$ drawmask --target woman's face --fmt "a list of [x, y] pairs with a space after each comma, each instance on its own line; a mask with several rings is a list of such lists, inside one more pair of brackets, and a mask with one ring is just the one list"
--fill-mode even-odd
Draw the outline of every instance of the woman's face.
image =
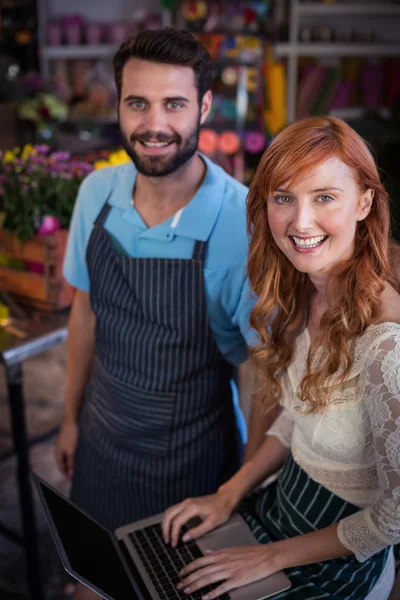
[[334, 157], [316, 167], [287, 189], [286, 184], [279, 189], [273, 191], [268, 199], [268, 218], [271, 231], [276, 244], [298, 270], [304, 273], [326, 275], [338, 261], [348, 260], [353, 255], [357, 222], [365, 219], [370, 210], [373, 196], [372, 190], [361, 192], [350, 168], [338, 159]]

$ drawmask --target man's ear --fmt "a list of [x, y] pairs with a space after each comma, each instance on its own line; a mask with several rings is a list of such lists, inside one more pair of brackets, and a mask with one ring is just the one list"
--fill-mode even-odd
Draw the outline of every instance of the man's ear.
[[204, 95], [201, 102], [200, 113], [200, 123], [203, 124], [206, 120], [208, 115], [209, 115], [211, 108], [213, 99], [211, 90], [208, 90]]

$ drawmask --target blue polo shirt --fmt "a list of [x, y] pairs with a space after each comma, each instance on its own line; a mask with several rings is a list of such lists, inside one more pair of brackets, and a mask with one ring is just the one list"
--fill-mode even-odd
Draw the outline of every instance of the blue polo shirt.
[[249, 317], [254, 301], [249, 292], [248, 282], [245, 274], [248, 246], [246, 230], [245, 202], [248, 189], [227, 174], [223, 169], [202, 156], [207, 168], [203, 183], [191, 201], [185, 206], [175, 227], [174, 217], [154, 227], [148, 228], [131, 202], [137, 171], [132, 163], [100, 169], [90, 174], [81, 184], [71, 223], [69, 239], [64, 266], [64, 276], [70, 284], [85, 291], [90, 291], [90, 283], [86, 261], [86, 250], [94, 222], [107, 198], [112, 207], [105, 224], [118, 252], [127, 256], [145, 258], [176, 258], [187, 259], [192, 256], [195, 240], [208, 241], [208, 248], [204, 271], [206, 296], [209, 320], [217, 345], [224, 357], [233, 365], [237, 365], [247, 359], [247, 344], [251, 339]]

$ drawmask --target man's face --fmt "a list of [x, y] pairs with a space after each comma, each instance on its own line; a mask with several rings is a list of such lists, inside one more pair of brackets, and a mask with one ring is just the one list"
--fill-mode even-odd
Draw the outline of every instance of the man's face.
[[175, 172], [191, 158], [197, 150], [200, 126], [206, 118], [211, 107], [212, 95], [208, 91], [204, 96], [199, 107], [198, 95], [193, 68], [188, 67], [155, 63], [132, 58], [125, 64], [122, 75], [121, 96], [119, 107], [119, 120], [123, 146], [141, 174], [150, 177], [163, 177]]

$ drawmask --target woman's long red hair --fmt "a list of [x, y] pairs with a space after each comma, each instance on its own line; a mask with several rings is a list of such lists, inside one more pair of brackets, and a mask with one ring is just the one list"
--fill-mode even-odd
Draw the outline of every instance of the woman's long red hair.
[[[269, 409], [279, 402], [281, 394], [280, 376], [292, 359], [294, 340], [306, 326], [312, 295], [315, 291], [308, 275], [298, 271], [275, 244], [268, 224], [267, 201], [273, 191], [283, 186], [288, 187], [312, 169], [334, 156], [352, 169], [361, 192], [371, 188], [375, 194], [369, 215], [357, 225], [354, 255], [350, 261], [337, 265], [329, 278], [327, 296], [329, 300], [329, 308], [321, 320], [320, 332], [312, 342], [307, 360], [307, 370], [300, 386], [299, 395], [309, 402], [310, 411], [317, 411], [329, 402], [327, 380], [337, 384], [344, 380], [352, 365], [351, 342], [364, 332], [377, 318], [381, 295], [390, 273], [389, 228], [389, 205], [387, 192], [381, 182], [375, 162], [365, 142], [349, 125], [337, 118], [315, 117], [296, 122], [285, 129], [276, 137], [263, 156], [251, 185], [247, 202], [247, 222], [250, 239], [248, 273], [251, 287], [258, 299], [250, 318], [251, 325], [259, 334], [260, 342], [252, 353], [264, 381], [265, 402]], [[320, 352], [317, 360], [317, 349], [321, 347], [328, 349], [322, 361]]]

